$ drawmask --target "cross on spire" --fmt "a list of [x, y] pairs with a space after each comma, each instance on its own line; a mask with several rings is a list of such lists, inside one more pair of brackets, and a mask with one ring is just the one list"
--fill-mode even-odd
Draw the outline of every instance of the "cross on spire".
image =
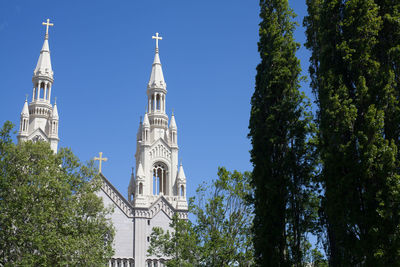
[[108, 160], [108, 158], [104, 158], [102, 157], [103, 153], [101, 152], [99, 152], [99, 157], [96, 157], [93, 159], [99, 161], [99, 173], [101, 173], [102, 161], [104, 161], [104, 162]]
[[48, 34], [49, 26], [54, 26], [54, 24], [52, 23], [50, 23], [50, 19], [47, 19], [47, 22], [41, 22], [43, 23], [41, 24], [46, 26], [46, 38], [48, 38]]
[[158, 54], [158, 41], [163, 39], [161, 38], [163, 37], [159, 36], [159, 34], [160, 33], [156, 32], [156, 36], [152, 36], [152, 39], [156, 39], [156, 51]]

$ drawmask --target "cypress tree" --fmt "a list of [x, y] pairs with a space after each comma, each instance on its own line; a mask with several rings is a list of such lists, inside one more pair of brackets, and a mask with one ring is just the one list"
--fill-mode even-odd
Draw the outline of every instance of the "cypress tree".
[[[382, 27], [378, 35], [378, 43], [374, 51], [380, 64], [379, 74], [382, 91], [388, 91], [388, 96], [385, 100], [386, 107], [385, 112], [384, 133], [385, 139], [394, 143], [397, 150], [397, 157], [393, 172], [399, 174], [400, 158], [398, 151], [400, 144], [400, 43], [400, 2], [393, 0], [375, 0], [379, 7], [379, 15], [382, 19]], [[379, 213], [382, 218], [382, 222], [379, 226], [381, 240], [379, 249], [377, 254], [387, 266], [395, 262], [399, 266], [400, 233], [398, 229], [400, 221], [399, 206], [400, 197], [399, 192], [399, 181], [397, 176], [391, 174], [384, 182], [382, 190], [378, 196], [378, 200], [380, 204]]]
[[310, 73], [312, 80], [311, 84], [316, 95], [319, 110], [317, 118], [319, 130], [319, 151], [322, 163], [321, 181], [325, 192], [322, 207], [327, 234], [329, 262], [333, 266], [399, 266], [399, 213], [400, 209], [399, 182], [399, 156], [398, 152], [399, 134], [399, 47], [399, 1], [349, 0], [307, 0], [309, 16], [304, 20], [307, 27], [307, 47], [312, 50]]
[[262, 62], [257, 66], [256, 84], [254, 93], [251, 100], [251, 114], [249, 128], [249, 135], [252, 144], [251, 159], [254, 166], [251, 183], [254, 188], [253, 202], [255, 214], [253, 230], [256, 262], [262, 266], [303, 266], [306, 260], [306, 251], [309, 246], [306, 236], [315, 215], [312, 203], [314, 195], [310, 193], [311, 176], [313, 169], [313, 164], [310, 147], [308, 143], [311, 132], [311, 118], [307, 110], [307, 105], [304, 94], [299, 92], [300, 72], [300, 64], [295, 54], [299, 47], [293, 38], [295, 24], [292, 20], [295, 15], [289, 7], [287, 0], [260, 0], [260, 14], [261, 20], [259, 32], [260, 38], [258, 47]]

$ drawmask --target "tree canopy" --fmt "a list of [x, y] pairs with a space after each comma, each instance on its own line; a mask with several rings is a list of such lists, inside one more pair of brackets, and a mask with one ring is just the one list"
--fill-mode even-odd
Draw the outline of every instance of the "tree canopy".
[[400, 28], [400, 2], [389, 0], [307, 0], [308, 12], [305, 22], [307, 29], [307, 47], [312, 50], [310, 73], [312, 81], [311, 85], [314, 91], [318, 108], [317, 119], [319, 144], [318, 149], [321, 159], [321, 181], [324, 191], [321, 219], [326, 228], [329, 263], [333, 266], [399, 266], [400, 258], [400, 166], [398, 149], [400, 140], [399, 98]]
[[254, 242], [256, 263], [261, 266], [303, 266], [311, 261], [308, 256], [311, 252], [308, 235], [316, 231], [317, 221], [318, 196], [314, 193], [315, 188], [314, 177], [316, 157], [313, 144], [314, 127], [306, 98], [300, 91], [301, 70], [299, 61], [295, 55], [300, 45], [294, 41], [293, 34], [296, 24], [292, 19], [296, 16], [290, 8], [287, 0], [260, 0], [260, 24], [259, 33], [260, 39], [258, 45], [261, 61], [257, 67], [256, 84], [254, 93], [251, 99], [251, 111], [249, 127], [249, 137], [252, 143], [251, 158], [253, 169], [251, 183], [254, 189], [253, 201], [255, 214], [254, 221]]
[[101, 200], [96, 194], [101, 185], [101, 181], [97, 173], [91, 164], [87, 165], [81, 164], [69, 149], [61, 149], [58, 154], [54, 154], [48, 143], [42, 142], [33, 143], [29, 141], [16, 145], [12, 141], [11, 136], [12, 124], [6, 121], [0, 132], [0, 265], [5, 266], [103, 266], [108, 264], [108, 259], [113, 255], [112, 244], [114, 231], [110, 221], [106, 217], [110, 210], [105, 209]]
[[194, 221], [180, 219], [175, 215], [170, 226], [172, 231], [165, 231], [160, 228], [153, 228], [150, 241], [149, 254], [159, 256], [163, 255], [171, 259], [165, 264], [170, 267], [175, 266], [250, 266], [253, 262], [253, 249], [251, 236], [252, 214], [252, 208], [247, 199], [251, 192], [249, 181], [250, 175], [247, 171], [243, 174], [236, 171], [230, 172], [223, 168], [218, 169], [218, 178], [210, 185], [204, 184], [198, 187], [196, 197], [190, 199], [189, 210], [194, 215]]

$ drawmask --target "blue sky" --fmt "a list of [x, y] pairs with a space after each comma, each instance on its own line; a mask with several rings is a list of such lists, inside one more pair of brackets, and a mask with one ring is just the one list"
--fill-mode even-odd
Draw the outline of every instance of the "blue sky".
[[[136, 135], [140, 118], [144, 113], [147, 101], [146, 90], [154, 54], [155, 41], [150, 38], [158, 31], [163, 38], [160, 42], [160, 56], [168, 91], [166, 108], [169, 116], [173, 108], [178, 128], [179, 156], [182, 161], [188, 181], [188, 195], [192, 197], [198, 184], [216, 178], [217, 166], [225, 166], [230, 170], [244, 171], [253, 169], [249, 160], [250, 142], [247, 138], [251, 96], [254, 90], [254, 79], [259, 58], [257, 50], [259, 14], [258, 1], [250, 0], [193, 1], [189, 0], [119, 1], [56, 1], [0, 0], [0, 86], [1, 90], [0, 125], [9, 120], [18, 125], [26, 93], [31, 97], [32, 87], [31, 79], [44, 38], [45, 27], [40, 24], [48, 18], [55, 24], [50, 30], [49, 40], [55, 81], [52, 90], [52, 104], [56, 96], [60, 118], [59, 134], [61, 147], [70, 147], [83, 162], [97, 156], [101, 150], [109, 160], [103, 166], [104, 175], [126, 196], [136, 146]], [[301, 24], [306, 11], [304, 0], [290, 0], [290, 4], [298, 15], [296, 20]], [[298, 53], [305, 76], [307, 73], [309, 52], [303, 46]], [[301, 26], [294, 35], [301, 44], [305, 42], [304, 30]], [[303, 85], [303, 90], [310, 96], [308, 82]]]

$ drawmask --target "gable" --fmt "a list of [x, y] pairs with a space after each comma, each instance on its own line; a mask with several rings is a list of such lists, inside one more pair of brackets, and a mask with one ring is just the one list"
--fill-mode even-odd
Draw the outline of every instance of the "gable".
[[105, 177], [104, 175], [100, 173], [100, 175], [103, 181], [102, 187], [101, 189], [105, 194], [115, 205], [118, 208], [128, 217], [133, 217], [133, 208], [131, 205], [122, 195]]
[[171, 150], [167, 143], [162, 139], [158, 139], [150, 148], [149, 155], [150, 155], [150, 159], [163, 158], [169, 161], [171, 160]]
[[28, 140], [30, 140], [34, 142], [39, 141], [44, 141], [48, 142], [48, 138], [47, 136], [41, 128], [37, 128], [28, 136]]
[[187, 219], [187, 212], [178, 211], [163, 197], [165, 196], [161, 196], [147, 209], [135, 209], [135, 217], [145, 217], [151, 219], [153, 218], [161, 212], [165, 214], [171, 220], [174, 214], [174, 213], [178, 212], [178, 217], [181, 219]]

